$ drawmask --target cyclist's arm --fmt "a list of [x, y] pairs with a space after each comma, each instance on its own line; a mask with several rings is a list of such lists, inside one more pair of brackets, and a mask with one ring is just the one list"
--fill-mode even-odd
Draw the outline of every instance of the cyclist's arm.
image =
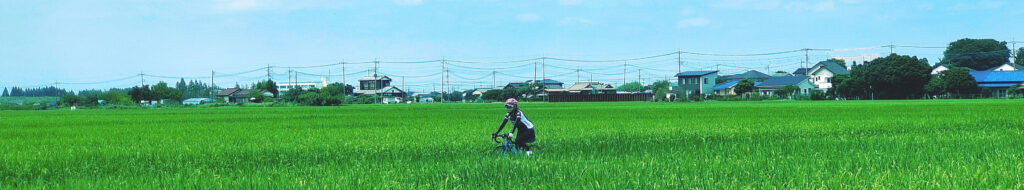
[[[501, 132], [509, 120], [509, 118], [507, 114], [506, 116], [499, 128], [494, 134], [497, 134]], [[514, 126], [513, 129], [514, 131]]]

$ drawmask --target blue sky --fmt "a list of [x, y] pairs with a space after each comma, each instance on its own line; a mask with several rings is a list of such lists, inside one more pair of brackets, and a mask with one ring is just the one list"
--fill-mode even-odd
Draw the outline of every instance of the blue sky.
[[[1024, 25], [1013, 23], [1024, 17], [1024, 2], [987, 0], [975, 1], [818, 0], [798, 1], [762, 0], [684, 1], [591, 1], [587, 0], [513, 1], [396, 0], [392, 1], [265, 0], [97, 1], [0, 1], [0, 71], [0, 86], [33, 86], [56, 82], [91, 82], [130, 77], [124, 80], [98, 84], [61, 86], [73, 89], [127, 87], [141, 82], [133, 76], [141, 72], [153, 75], [195, 77], [208, 81], [211, 69], [221, 74], [242, 72], [273, 64], [274, 80], [287, 81], [288, 67], [374, 60], [389, 61], [444, 60], [503, 61], [545, 56], [576, 59], [601, 60], [650, 56], [679, 51], [730, 54], [745, 54], [784, 51], [805, 48], [864, 48], [890, 44], [928, 46], [943, 46], [959, 38], [993, 38], [1003, 41], [1024, 39]], [[751, 68], [792, 71], [804, 57], [804, 52], [776, 55], [740, 57], [683, 55], [684, 70], [720, 69], [726, 74], [740, 72]], [[452, 80], [462, 88], [490, 86], [494, 79], [500, 84], [533, 78], [532, 62], [492, 64], [457, 64], [452, 68]], [[577, 80], [572, 67], [586, 70], [581, 78], [588, 79], [593, 72], [595, 80], [621, 84], [623, 71], [621, 62], [602, 63], [549, 61], [545, 73], [568, 84]], [[406, 83], [415, 91], [429, 90], [440, 79], [438, 63], [420, 64], [381, 64], [380, 72], [406, 77]], [[629, 82], [638, 77], [646, 82], [667, 78], [677, 71], [676, 56], [670, 56], [631, 62], [625, 72]], [[870, 48], [851, 51], [816, 51], [808, 53], [812, 63], [833, 56], [886, 55], [890, 48]], [[215, 78], [217, 85], [247, 84], [266, 76], [266, 71]], [[933, 62], [941, 58], [941, 48], [896, 48], [897, 53], [925, 57]], [[341, 67], [297, 69], [310, 74], [340, 74]], [[346, 65], [346, 72], [351, 73], [372, 68], [372, 64]], [[490, 68], [506, 68], [524, 64], [528, 66], [496, 70], [502, 73], [492, 78]], [[315, 76], [302, 75], [301, 81], [320, 80]], [[364, 74], [356, 73], [345, 78], [351, 82]], [[176, 80], [151, 77], [145, 80], [149, 84], [158, 80]], [[341, 77], [335, 76], [332, 81], [342, 81]]]

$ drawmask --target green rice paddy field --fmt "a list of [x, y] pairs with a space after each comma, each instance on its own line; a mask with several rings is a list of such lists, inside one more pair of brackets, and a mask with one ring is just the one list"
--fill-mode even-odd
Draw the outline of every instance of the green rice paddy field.
[[502, 104], [356, 105], [336, 107], [250, 107], [132, 110], [0, 111], [0, 189], [23, 188], [93, 189], [100, 188], [304, 188], [499, 189], [604, 188], [608, 189], [745, 188], [975, 188], [1024, 189], [1024, 100], [944, 100], [940, 101], [845, 101], [657, 103], [633, 102], [605, 103], [525, 103], [520, 106], [537, 127], [539, 151], [533, 156], [501, 156], [489, 151], [496, 145], [488, 138], [504, 117]]

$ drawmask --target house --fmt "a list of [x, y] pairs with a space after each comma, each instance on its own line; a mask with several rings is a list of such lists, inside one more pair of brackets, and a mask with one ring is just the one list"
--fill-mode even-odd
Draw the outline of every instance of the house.
[[434, 92], [424, 93], [420, 92], [422, 93], [413, 93], [412, 96], [417, 98], [419, 103], [420, 102], [423, 103], [433, 102], [436, 100], [433, 98], [441, 96], [439, 92]]
[[326, 78], [321, 78], [321, 81], [317, 82], [290, 82], [276, 83], [278, 90], [283, 92], [292, 89], [299, 88], [303, 89], [320, 88], [324, 87], [328, 85], [328, 80], [327, 82]]
[[779, 71], [775, 72], [772, 76], [793, 76], [793, 75], [787, 72], [783, 71]]
[[933, 66], [930, 74], [933, 76], [937, 76], [943, 71], [949, 70], [950, 69], [950, 65], [938, 63]]
[[490, 90], [493, 90], [490, 88], [474, 88], [476, 89], [472, 89], [467, 92], [468, 93], [472, 95], [480, 97], [481, 96], [485, 93]]
[[793, 72], [792, 75], [793, 76], [806, 76], [809, 69], [810, 68], [799, 68]]
[[616, 94], [617, 89], [614, 87], [612, 85], [598, 82], [577, 82], [568, 88], [562, 89], [545, 89], [546, 92], [551, 93], [560, 93], [583, 94]]
[[[714, 85], [716, 86], [711, 87], [715, 94], [724, 96], [727, 95], [736, 95], [735, 91], [734, 90], [735, 86], [742, 80], [740, 79], [738, 80], [731, 80], [727, 82], [719, 84]], [[760, 84], [761, 82], [754, 81], [754, 85]]]
[[804, 94], [809, 94], [816, 87], [811, 82], [809, 76], [785, 76], [783, 77], [772, 77], [760, 83], [755, 85], [755, 89], [763, 95], [772, 95], [776, 89], [780, 89], [786, 86], [791, 85], [795, 86], [799, 89], [797, 93]]
[[364, 77], [359, 80], [359, 89], [353, 93], [357, 96], [362, 95], [374, 95], [381, 96], [383, 101], [388, 101], [393, 100], [400, 101], [396, 97], [400, 98], [405, 96], [406, 92], [398, 88], [391, 85], [392, 78], [382, 75], [372, 74], [374, 75]]
[[1001, 97], [1007, 94], [1009, 88], [1015, 85], [1020, 85], [1024, 84], [1024, 70], [1020, 71], [971, 71], [970, 74], [976, 80], [978, 87], [991, 89], [994, 96]]
[[728, 81], [744, 79], [750, 79], [756, 81], [763, 81], [772, 76], [769, 75], [755, 70], [751, 70], [740, 74], [730, 75], [725, 75], [718, 78], [720, 79], [724, 79], [724, 81]]
[[[549, 79], [544, 79], [537, 82], [536, 83], [541, 83], [544, 87], [544, 89], [559, 89], [563, 88], [564, 83], [555, 80]], [[527, 84], [533, 84], [536, 82], [533, 80], [528, 80], [524, 82], [509, 83], [502, 88], [506, 89], [515, 88], [519, 88]]]
[[1024, 66], [1008, 62], [1003, 64], [992, 68], [986, 71], [1019, 71], [1024, 70]]
[[190, 98], [185, 100], [184, 101], [183, 99], [182, 104], [187, 105], [199, 105], [207, 103], [213, 102], [213, 99], [205, 98]]
[[713, 94], [712, 87], [716, 84], [716, 80], [718, 76], [718, 71], [686, 71], [675, 75], [678, 79], [679, 86], [678, 91], [687, 94]]
[[823, 61], [816, 64], [807, 70], [807, 74], [810, 78], [811, 82], [819, 89], [828, 89], [832, 87], [832, 78], [836, 75], [849, 75], [850, 71], [844, 66], [834, 61]]
[[[218, 98], [223, 98], [225, 102], [236, 103], [248, 103], [250, 98], [250, 94], [251, 90], [249, 89], [232, 88], [228, 88], [220, 91], [217, 95]], [[264, 96], [272, 96], [272, 94], [266, 91], [262, 91]]]

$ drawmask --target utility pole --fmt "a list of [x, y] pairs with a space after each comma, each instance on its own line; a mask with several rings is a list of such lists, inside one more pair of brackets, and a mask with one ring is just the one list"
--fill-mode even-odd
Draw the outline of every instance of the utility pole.
[[890, 42], [890, 46], [889, 44], [890, 50], [890, 54], [893, 54], [894, 52], [894, 47], [895, 47], [893, 43], [894, 42]]
[[578, 68], [576, 70], [576, 81], [577, 83], [580, 82], [580, 70], [578, 65]]
[[716, 64], [716, 71], [720, 71], [720, 64]]
[[809, 64], [809, 53], [810, 49], [809, 48], [805, 48], [805, 60], [802, 66], [803, 69], [804, 67], [804, 74], [805, 76], [809, 76], [807, 72], [806, 69]]
[[622, 83], [623, 85], [627, 83], [626, 75], [627, 71], [627, 62], [625, 61], [623, 61], [623, 83]]
[[144, 86], [145, 85], [144, 74], [145, 73], [140, 72], [139, 77], [140, 75], [140, 88]]
[[537, 66], [537, 62], [534, 62], [534, 67], [535, 67], [534, 71], [534, 75], [533, 80], [536, 81], [537, 81], [537, 71], [538, 67]]
[[641, 70], [643, 69], [638, 68], [638, 83], [642, 84], [641, 85], [641, 87], [643, 83], [642, 82], [642, 80], [641, 75], [642, 77]]
[[347, 84], [346, 75], [346, 71], [345, 67], [346, 63], [343, 61], [341, 62], [342, 66], [342, 71], [343, 71], [341, 76], [343, 80], [343, 87], [342, 85], [344, 97], [348, 98], [347, 97], [347, 86], [350, 84]]
[[214, 95], [214, 90], [216, 89], [214, 83], [215, 71], [211, 70], [211, 74], [210, 87], [210, 95], [208, 96], [213, 97]]
[[682, 63], [681, 58], [681, 51], [677, 51], [677, 59], [678, 69], [677, 73], [681, 73], [681, 67]]
[[492, 89], [497, 89], [496, 82], [496, 71], [494, 70], [492, 70]]
[[267, 80], [269, 81], [271, 78], [271, 72], [270, 68], [271, 68], [269, 64], [268, 64], [266, 69], [267, 73]]
[[444, 100], [444, 91], [445, 83], [444, 85], [445, 77], [445, 64], [446, 60], [443, 58], [442, 57], [441, 66], [441, 87], [440, 92], [442, 96], [439, 102], [443, 104]]
[[542, 80], [546, 80], [547, 79], [546, 76], [546, 57], [542, 57], [541, 60], [542, 58], [541, 66], [543, 67], [541, 68], [542, 74]]

